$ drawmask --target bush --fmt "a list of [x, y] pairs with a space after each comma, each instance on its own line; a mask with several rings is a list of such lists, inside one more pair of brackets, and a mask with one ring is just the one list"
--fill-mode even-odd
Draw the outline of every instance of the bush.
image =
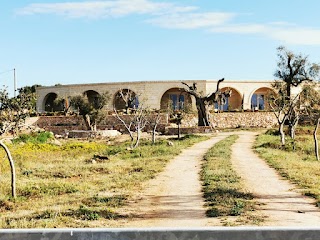
[[50, 132], [44, 131], [46, 132], [41, 132], [26, 134], [22, 134], [18, 136], [19, 137], [15, 139], [14, 138], [13, 143], [22, 143], [20, 142], [29, 143], [36, 143], [34, 144], [41, 143], [45, 143], [50, 139], [54, 138], [53, 134]]

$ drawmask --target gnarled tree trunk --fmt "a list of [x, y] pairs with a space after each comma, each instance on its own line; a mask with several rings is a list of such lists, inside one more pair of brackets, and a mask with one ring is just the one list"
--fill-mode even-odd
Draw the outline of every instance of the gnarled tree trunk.
[[189, 88], [184, 90], [186, 91], [186, 92], [195, 97], [196, 101], [196, 105], [198, 113], [198, 126], [210, 126], [209, 115], [207, 108], [207, 105], [211, 102], [217, 102], [218, 98], [218, 95], [222, 95], [225, 93], [221, 93], [219, 89], [219, 86], [222, 81], [224, 81], [224, 78], [221, 79], [217, 81], [217, 88], [215, 92], [214, 92], [208, 96], [203, 97], [197, 90], [196, 83], [192, 83], [194, 84], [192, 86], [187, 84], [183, 82], [181, 82]]
[[314, 139], [315, 150], [315, 154], [318, 161], [320, 160], [319, 157], [319, 153], [318, 142], [317, 135], [318, 127], [320, 122], [320, 118], [317, 119], [319, 120], [317, 120], [313, 135]]
[[4, 143], [2, 139], [0, 142], [0, 146], [4, 149], [6, 153], [10, 164], [11, 170], [11, 189], [12, 197], [15, 198], [16, 198], [16, 176], [14, 162], [11, 155], [10, 151]]

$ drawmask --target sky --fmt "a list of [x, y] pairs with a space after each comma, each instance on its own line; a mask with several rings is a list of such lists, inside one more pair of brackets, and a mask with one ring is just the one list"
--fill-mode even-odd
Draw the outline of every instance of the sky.
[[58, 84], [76, 84], [133, 81], [184, 80], [196, 80], [201, 79], [216, 80], [224, 77], [225, 81], [232, 80], [273, 80], [277, 64], [277, 47], [283, 46], [297, 54], [301, 53], [308, 56], [311, 62], [320, 63], [320, 0], [270, 0], [266, 1], [250, 0], [116, 0], [71, 0], [67, 1], [55, 0], [48, 1], [42, 0], [0, 0], [0, 86], [7, 86], [9, 92], [13, 92], [14, 68], [16, 73], [17, 87], [30, 86], [36, 84], [47, 86]]

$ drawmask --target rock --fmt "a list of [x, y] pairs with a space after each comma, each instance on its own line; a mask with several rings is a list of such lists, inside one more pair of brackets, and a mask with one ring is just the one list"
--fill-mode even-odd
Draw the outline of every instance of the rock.
[[168, 146], [174, 146], [174, 143], [171, 141], [169, 141], [167, 142]]
[[98, 132], [97, 130], [97, 135], [101, 136], [102, 137], [116, 137], [121, 135], [121, 133], [119, 131], [115, 130], [99, 130]]
[[100, 160], [104, 161], [105, 160], [109, 160], [109, 157], [107, 156], [98, 155], [94, 155], [94, 157], [96, 160]]
[[96, 164], [98, 162], [96, 160], [92, 160], [91, 162], [92, 164]]

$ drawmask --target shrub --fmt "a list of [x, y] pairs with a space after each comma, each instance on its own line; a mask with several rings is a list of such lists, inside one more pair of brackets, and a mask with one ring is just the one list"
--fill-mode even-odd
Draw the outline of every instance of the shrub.
[[26, 134], [22, 134], [18, 136], [19, 137], [15, 139], [14, 138], [13, 143], [22, 143], [20, 142], [29, 143], [36, 143], [34, 144], [41, 143], [45, 143], [49, 140], [47, 139], [51, 139], [54, 137], [52, 133], [50, 132], [44, 131], [46, 132], [41, 132]]

